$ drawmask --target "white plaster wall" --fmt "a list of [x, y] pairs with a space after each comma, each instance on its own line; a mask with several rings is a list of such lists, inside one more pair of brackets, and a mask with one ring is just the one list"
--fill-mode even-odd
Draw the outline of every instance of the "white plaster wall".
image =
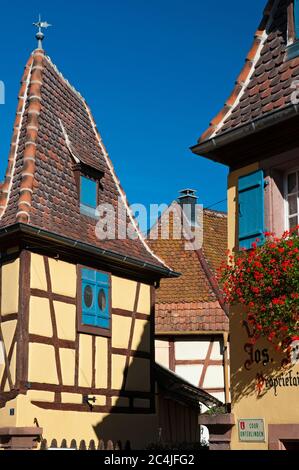
[[221, 342], [222, 341], [215, 341], [213, 345], [211, 356], [211, 359], [214, 360], [222, 360], [223, 358], [223, 346]]
[[155, 350], [156, 362], [162, 366], [163, 366], [168, 369], [169, 369], [169, 342], [164, 340], [155, 340]]
[[194, 360], [205, 359], [209, 346], [210, 342], [205, 340], [201, 341], [175, 341], [175, 356], [176, 360]]
[[222, 366], [209, 366], [207, 369], [206, 375], [204, 381], [203, 388], [220, 388], [224, 387], [224, 371]]
[[202, 365], [184, 365], [180, 366], [176, 366], [176, 374], [178, 375], [190, 383], [198, 387], [203, 367]]

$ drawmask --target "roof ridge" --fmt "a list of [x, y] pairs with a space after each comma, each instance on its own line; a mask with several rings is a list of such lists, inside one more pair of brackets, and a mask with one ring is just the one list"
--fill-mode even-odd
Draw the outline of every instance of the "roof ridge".
[[201, 136], [197, 142], [200, 143], [213, 138], [217, 133], [225, 121], [231, 114], [240, 101], [255, 70], [255, 67], [260, 57], [261, 52], [268, 37], [267, 31], [273, 19], [273, 15], [276, 9], [279, 4], [280, 0], [268, 0], [266, 7], [264, 8], [263, 17], [257, 30], [254, 36], [254, 41], [252, 47], [247, 55], [245, 63], [237, 79], [233, 90], [223, 107], [210, 123], [209, 127]]
[[55, 71], [60, 77], [67, 85], [78, 97], [80, 99], [86, 102], [85, 98], [83, 96], [70, 82], [63, 74], [59, 69], [57, 65], [53, 62], [50, 56], [46, 55], [45, 54], [45, 59], [47, 59], [49, 63], [54, 69]]

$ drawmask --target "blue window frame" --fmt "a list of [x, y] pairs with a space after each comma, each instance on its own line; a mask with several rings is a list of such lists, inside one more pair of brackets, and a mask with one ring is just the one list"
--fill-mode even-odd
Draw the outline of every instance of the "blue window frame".
[[239, 178], [238, 186], [239, 222], [239, 248], [251, 249], [253, 243], [258, 239], [260, 240], [259, 244], [263, 244], [265, 238], [264, 234], [265, 230], [264, 219], [264, 189], [265, 185], [264, 180], [264, 174], [262, 169]]
[[86, 268], [81, 268], [81, 305], [82, 311], [81, 324], [87, 326], [96, 327], [104, 329], [109, 329], [111, 320], [110, 315], [110, 274]]
[[299, 39], [299, 0], [294, 0], [294, 19], [295, 37], [297, 39]]
[[91, 179], [81, 175], [80, 180], [80, 209], [83, 214], [95, 217], [95, 210], [97, 207], [97, 182]]

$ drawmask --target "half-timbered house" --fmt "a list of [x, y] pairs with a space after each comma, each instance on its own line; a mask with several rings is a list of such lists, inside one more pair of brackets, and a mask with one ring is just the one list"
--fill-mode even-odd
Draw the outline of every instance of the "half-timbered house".
[[[139, 448], [154, 440], [158, 427], [155, 404], [154, 357], [154, 318], [155, 288], [161, 278], [177, 276], [146, 245], [130, 213], [126, 199], [89, 108], [82, 97], [61, 74], [40, 47], [29, 57], [22, 80], [7, 170], [0, 196], [1, 279], [0, 346], [0, 441], [4, 445], [30, 448], [37, 439], [85, 442], [102, 438], [129, 440], [132, 446]], [[109, 205], [112, 225], [114, 211], [120, 213], [115, 238], [101, 239], [96, 235], [97, 215], [96, 209], [100, 203]], [[119, 237], [118, 232], [130, 226], [131, 237]]]
[[[275, 232], [278, 237], [298, 225], [299, 203], [298, 79], [299, 75], [299, 0], [270, 0], [266, 3], [262, 19], [256, 31], [253, 43], [232, 93], [219, 113], [192, 148], [193, 152], [229, 167], [228, 190], [228, 248], [233, 252], [252, 249], [252, 243], [264, 244], [266, 231]], [[234, 305], [230, 311], [231, 363], [232, 416], [218, 416], [218, 426], [215, 446], [221, 449], [230, 447], [234, 450], [299, 450], [298, 380], [299, 375], [298, 344], [296, 338], [288, 351], [277, 351], [272, 343], [263, 335], [253, 345], [252, 334], [244, 306]], [[215, 431], [216, 418], [210, 423]], [[283, 283], [282, 294], [288, 294]]]

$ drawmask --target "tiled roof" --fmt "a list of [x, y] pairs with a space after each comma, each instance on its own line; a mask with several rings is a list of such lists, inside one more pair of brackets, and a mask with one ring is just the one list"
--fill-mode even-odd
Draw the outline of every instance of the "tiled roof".
[[74, 165], [78, 161], [104, 174], [101, 183], [99, 198], [100, 203], [110, 203], [116, 209], [119, 198], [124, 209], [123, 223], [127, 222], [135, 223], [127, 206], [127, 201], [116, 176], [110, 159], [102, 142], [89, 109], [84, 99], [63, 77], [42, 50], [36, 50], [31, 56], [26, 66], [22, 82], [6, 177], [0, 193], [0, 228], [10, 226], [18, 222], [30, 225], [130, 257], [149, 264], [165, 268], [164, 264], [155, 256], [142, 237], [139, 231], [135, 226], [135, 239], [99, 241], [95, 234], [95, 226], [97, 221], [80, 214], [79, 193], [75, 178]]
[[228, 320], [220, 306], [218, 301], [213, 302], [203, 302], [181, 303], [172, 303], [166, 304], [160, 303], [156, 304], [156, 333], [174, 332], [213, 331], [228, 331]]
[[[212, 275], [226, 257], [227, 243], [227, 214], [209, 210], [204, 210], [203, 217], [203, 245], [202, 250], [185, 250], [185, 239], [175, 239], [171, 236], [167, 239], [162, 238], [160, 229], [165, 212], [159, 220], [159, 237], [148, 241], [153, 251], [177, 272], [181, 273], [181, 277], [174, 279], [163, 279], [159, 288], [156, 293], [156, 332], [163, 331], [223, 330], [228, 328], [228, 319], [218, 300], [219, 298], [200, 260], [199, 255], [204, 259], [209, 271]], [[170, 235], [173, 221], [171, 210], [169, 217]], [[149, 238], [152, 237], [153, 228]]]
[[212, 121], [209, 127], [202, 135], [199, 140], [200, 143], [249, 123], [255, 119], [263, 117], [274, 111], [283, 109], [291, 103], [291, 96], [294, 91], [292, 87], [292, 82], [299, 77], [299, 56], [291, 60], [286, 60], [286, 52], [288, 41], [288, 31], [287, 9], [289, 4], [289, 0], [269, 0], [265, 9], [263, 18], [255, 34], [253, 45], [247, 56], [245, 64], [236, 82], [234, 90], [219, 113]]

